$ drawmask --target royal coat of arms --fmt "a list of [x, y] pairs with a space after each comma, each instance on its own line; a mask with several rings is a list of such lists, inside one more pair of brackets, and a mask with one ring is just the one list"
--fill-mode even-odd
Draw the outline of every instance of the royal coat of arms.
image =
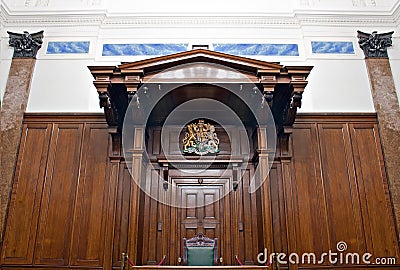
[[218, 149], [219, 145], [219, 140], [216, 133], [215, 134], [215, 129], [214, 125], [204, 123], [204, 120], [200, 119], [197, 123], [192, 123], [187, 126], [187, 131], [183, 140], [183, 153], [194, 153], [200, 155], [204, 155], [210, 153], [217, 153], [221, 150]]

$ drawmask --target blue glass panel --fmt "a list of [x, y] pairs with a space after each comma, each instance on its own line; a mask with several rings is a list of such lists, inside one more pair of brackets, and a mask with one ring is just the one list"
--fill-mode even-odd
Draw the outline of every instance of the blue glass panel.
[[48, 42], [47, 52], [45, 53], [50, 54], [82, 54], [87, 53], [89, 52], [89, 48], [90, 42], [88, 41], [74, 41], [72, 42]]
[[331, 54], [354, 54], [354, 50], [353, 43], [351, 42], [344, 42], [324, 41], [313, 41], [311, 42], [312, 48], [312, 53]]
[[213, 44], [214, 50], [218, 52], [221, 52], [236, 55], [246, 55], [251, 56], [255, 55], [264, 56], [299, 56], [298, 44]]
[[103, 44], [103, 48], [102, 55], [105, 56], [129, 56], [148, 55], [155, 56], [162, 55], [166, 55], [180, 52], [187, 51], [188, 44]]

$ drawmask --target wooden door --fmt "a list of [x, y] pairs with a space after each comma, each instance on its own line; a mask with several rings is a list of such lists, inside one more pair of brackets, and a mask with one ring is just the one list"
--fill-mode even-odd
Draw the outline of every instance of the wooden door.
[[225, 252], [226, 248], [223, 243], [225, 243], [226, 233], [225, 226], [229, 223], [230, 215], [223, 209], [227, 209], [225, 203], [229, 200], [226, 200], [225, 196], [229, 190], [228, 190], [231, 179], [229, 175], [224, 175], [219, 171], [210, 172], [209, 170], [208, 174], [201, 174], [195, 177], [187, 176], [183, 175], [170, 177], [171, 182], [176, 188], [172, 195], [172, 200], [176, 202], [176, 207], [171, 207], [171, 218], [169, 224], [172, 238], [176, 238], [171, 241], [169, 249], [171, 257], [177, 257], [182, 256], [183, 248], [183, 237], [190, 238], [200, 232], [211, 238], [218, 238], [219, 245], [218, 250], [220, 255]]
[[166, 254], [164, 265], [178, 265], [178, 257], [183, 257], [183, 237], [190, 238], [200, 231], [210, 238], [218, 238], [218, 255], [223, 258], [223, 265], [236, 265], [235, 254], [246, 264], [254, 264], [256, 257], [263, 245], [259, 243], [259, 235], [264, 235], [259, 231], [263, 228], [259, 223], [262, 217], [260, 203], [260, 196], [248, 192], [252, 170], [246, 170], [236, 192], [232, 190], [232, 170], [208, 169], [196, 174], [188, 170], [169, 170], [169, 188], [165, 190], [158, 171], [149, 168], [147, 172], [147, 182], [150, 188], [168, 203], [164, 204], [142, 193], [142, 198], [140, 202], [140, 217], [139, 228], [141, 237], [138, 242], [139, 259], [138, 264], [151, 265], [157, 264]]
[[211, 238], [220, 236], [221, 213], [223, 216], [223, 210], [221, 206], [221, 201], [223, 189], [222, 185], [209, 185], [205, 186], [195, 185], [185, 185], [183, 184], [178, 186], [179, 193], [178, 198], [182, 206], [178, 211], [179, 212], [180, 228], [180, 235], [183, 237], [189, 238], [200, 232]]

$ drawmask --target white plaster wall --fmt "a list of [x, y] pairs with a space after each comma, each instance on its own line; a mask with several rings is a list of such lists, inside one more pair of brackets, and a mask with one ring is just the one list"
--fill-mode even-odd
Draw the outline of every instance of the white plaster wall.
[[[96, 90], [92, 83], [93, 79], [87, 67], [89, 65], [116, 65], [122, 62], [141, 60], [144, 56], [126, 56], [106, 57], [101, 55], [103, 43], [181, 43], [198, 44], [227, 43], [298, 43], [300, 56], [292, 57], [284, 56], [254, 57], [260, 60], [275, 62], [279, 61], [285, 65], [313, 65], [314, 67], [309, 78], [309, 84], [304, 92], [302, 112], [370, 112], [374, 111], [364, 59], [362, 51], [358, 48], [355, 28], [307, 28], [295, 27], [283, 29], [275, 28], [233, 27], [166, 27], [162, 28], [146, 27], [132, 29], [108, 27], [100, 28], [97, 34], [93, 29], [87, 33], [87, 39], [91, 41], [90, 53], [86, 55], [46, 55], [46, 46], [39, 51], [37, 64], [34, 75], [30, 97], [27, 110], [31, 112], [95, 112], [100, 111]], [[325, 55], [311, 54], [311, 40], [352, 41], [354, 45], [355, 54], [349, 55]], [[49, 29], [45, 35], [45, 42], [57, 40], [81, 40], [86, 39], [82, 33], [75, 36], [69, 31], [63, 36], [62, 32]]]
[[[314, 67], [309, 78], [309, 84], [305, 90], [301, 112], [370, 112], [374, 111], [363, 54], [357, 43], [357, 29], [369, 33], [376, 29], [380, 33], [394, 30], [389, 26], [374, 27], [368, 26], [318, 25], [310, 23], [306, 25], [278, 24], [273, 25], [252, 23], [248, 24], [241, 24], [234, 21], [230, 25], [212, 24], [181, 24], [173, 22], [169, 24], [157, 24], [157, 16], [154, 23], [136, 25], [132, 23], [86, 23], [81, 26], [71, 24], [24, 27], [20, 25], [10, 26], [1, 30], [0, 67], [0, 95], [4, 92], [13, 50], [7, 46], [8, 38], [6, 30], [15, 32], [44, 30], [44, 43], [38, 54], [27, 111], [32, 112], [100, 112], [96, 90], [92, 83], [93, 79], [87, 67], [89, 65], [116, 65], [122, 62], [141, 60], [144, 56], [102, 57], [102, 47], [104, 43], [171, 43], [208, 44], [219, 43], [298, 43], [300, 55], [295, 57], [284, 56], [278, 57], [254, 57], [260, 60], [276, 62], [286, 65], [313, 65]], [[46, 55], [46, 46], [48, 41], [90, 41], [90, 49], [88, 54], [78, 55]], [[353, 42], [355, 53], [350, 55], [316, 54], [311, 53], [311, 41], [348, 41]], [[400, 89], [400, 44], [399, 36], [395, 32], [394, 45], [389, 51], [396, 87]], [[288, 1], [299, 6], [299, 2]], [[114, 7], [109, 7], [112, 12]]]
[[303, 103], [300, 112], [374, 112], [373, 103], [365, 65], [364, 61], [358, 60], [318, 60], [314, 59], [306, 62], [314, 67], [308, 79], [309, 83], [303, 95]]
[[[113, 65], [118, 63], [116, 62], [95, 61], [91, 59], [82, 60], [78, 59], [54, 59], [50, 60], [38, 60], [35, 69], [27, 111], [32, 112], [99, 112], [98, 98], [96, 90], [92, 83], [93, 78], [86, 66], [91, 65]], [[302, 62], [281, 62], [287, 65], [313, 65], [314, 67], [309, 77], [309, 84], [305, 90], [301, 112], [370, 112], [374, 111], [365, 64], [363, 60], [329, 59], [313, 59]]]
[[101, 111], [98, 104], [98, 97], [96, 89], [92, 83], [93, 78], [87, 66], [97, 64], [93, 61], [89, 60], [60, 60], [41, 60], [37, 61], [31, 87], [31, 90], [27, 108], [27, 112], [97, 112]]

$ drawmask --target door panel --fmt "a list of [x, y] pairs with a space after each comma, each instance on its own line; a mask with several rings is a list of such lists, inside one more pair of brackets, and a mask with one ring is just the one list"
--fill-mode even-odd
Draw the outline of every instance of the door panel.
[[[204, 186], [196, 185], [178, 185], [178, 191], [179, 189], [181, 203], [183, 207], [180, 211], [182, 236], [189, 238], [199, 232], [207, 233], [211, 231], [212, 235], [220, 235], [219, 231], [220, 229], [220, 212], [223, 211], [220, 202], [223, 185], [217, 185]], [[198, 230], [193, 233], [193, 229]]]
[[[220, 246], [225, 243], [224, 226], [230, 224], [230, 221], [226, 219], [230, 217], [228, 208], [225, 212], [224, 209], [225, 195], [228, 190], [231, 180], [231, 175], [223, 175], [224, 171], [215, 170], [211, 170], [193, 177], [183, 175], [181, 171], [179, 176], [174, 176], [173, 171], [170, 180], [172, 184], [176, 186], [175, 192], [172, 196], [177, 204], [182, 207], [171, 208], [170, 230], [174, 233], [169, 249], [172, 256], [182, 256], [183, 252], [183, 237], [190, 238], [199, 232], [203, 233], [210, 238], [218, 237], [219, 253], [226, 248]], [[176, 220], [172, 219], [176, 216]]]

